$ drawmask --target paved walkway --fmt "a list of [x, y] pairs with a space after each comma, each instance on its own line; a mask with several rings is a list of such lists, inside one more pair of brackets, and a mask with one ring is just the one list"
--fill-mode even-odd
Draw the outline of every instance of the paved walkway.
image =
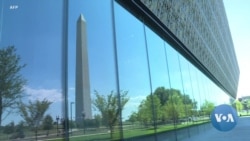
[[214, 128], [212, 128], [203, 133], [197, 135], [189, 138], [187, 139], [182, 140], [185, 141], [250, 141], [250, 117], [240, 117], [238, 123], [236, 126], [233, 130], [226, 132], [221, 132]]

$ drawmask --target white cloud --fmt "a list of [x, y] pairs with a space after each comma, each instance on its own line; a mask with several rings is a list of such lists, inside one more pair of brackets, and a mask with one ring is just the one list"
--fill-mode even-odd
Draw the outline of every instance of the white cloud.
[[139, 104], [140, 105], [142, 100], [146, 99], [146, 95], [137, 95], [139, 96], [131, 97], [130, 98], [128, 102], [125, 106], [123, 112], [123, 120], [127, 120], [131, 114], [133, 112], [137, 112], [138, 108]]
[[57, 89], [46, 89], [42, 88], [36, 89], [29, 87], [25, 87], [24, 90], [27, 95], [28, 95], [28, 99], [32, 101], [36, 100], [40, 100], [47, 99], [48, 101], [55, 102], [61, 102], [62, 100], [62, 95], [61, 90]]
[[137, 110], [137, 109], [140, 104], [142, 100], [146, 99], [146, 95], [139, 95], [135, 97], [131, 97], [128, 102], [125, 106], [124, 108], [126, 109], [130, 109]]

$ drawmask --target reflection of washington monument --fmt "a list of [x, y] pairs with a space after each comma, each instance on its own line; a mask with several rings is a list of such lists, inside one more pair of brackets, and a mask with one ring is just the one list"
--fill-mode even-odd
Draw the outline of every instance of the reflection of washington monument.
[[86, 22], [82, 14], [80, 16], [77, 22], [76, 35], [76, 79], [75, 90], [76, 94], [75, 98], [76, 98], [75, 102], [76, 110], [76, 120], [79, 124], [79, 122], [83, 121], [83, 119], [92, 119], [91, 103], [90, 92], [89, 70], [88, 61], [87, 43], [86, 26]]

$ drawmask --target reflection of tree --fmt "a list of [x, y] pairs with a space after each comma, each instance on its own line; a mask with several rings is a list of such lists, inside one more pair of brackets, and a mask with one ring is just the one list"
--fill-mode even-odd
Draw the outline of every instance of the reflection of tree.
[[129, 100], [129, 99], [127, 96], [128, 91], [121, 91], [120, 94], [120, 106], [118, 100], [118, 96], [115, 92], [111, 91], [111, 93], [105, 96], [104, 95], [100, 95], [96, 90], [95, 93], [96, 98], [93, 102], [94, 106], [99, 110], [102, 116], [102, 122], [105, 126], [109, 127], [111, 134], [111, 138], [113, 139], [114, 130], [114, 126], [118, 124], [120, 112], [122, 112], [123, 108], [125, 105]]
[[135, 123], [138, 119], [138, 114], [136, 112], [132, 112], [132, 113], [129, 117], [128, 122], [129, 120], [132, 124]]
[[3, 132], [3, 133], [8, 134], [10, 134], [14, 132], [15, 130], [15, 125], [13, 121], [12, 122], [5, 126]]
[[237, 111], [238, 113], [242, 111], [243, 109], [243, 104], [241, 102], [241, 100], [240, 102], [237, 98], [237, 101], [236, 99], [233, 105], [233, 106]]
[[19, 124], [15, 126], [14, 122], [12, 122], [4, 127], [3, 132], [3, 133], [8, 134], [12, 134], [9, 138], [13, 139], [20, 138], [18, 139], [23, 138], [25, 137], [24, 133], [23, 129], [24, 131], [24, 122], [22, 121], [18, 123]]
[[25, 105], [26, 104], [20, 104], [20, 111], [21, 115], [29, 126], [33, 127], [37, 127], [40, 123], [43, 118], [43, 117], [45, 113], [48, 109], [50, 105], [51, 104], [53, 103], [48, 101], [48, 100], [45, 99], [41, 101], [37, 100], [34, 102], [29, 101], [29, 104]]
[[13, 109], [17, 108], [19, 101], [23, 96], [22, 91], [23, 91], [23, 87], [26, 81], [25, 80], [20, 73], [21, 69], [25, 67], [25, 65], [19, 65], [20, 61], [20, 56], [16, 55], [16, 50], [14, 46], [9, 46], [9, 47], [1, 49], [0, 50], [0, 125], [1, 125], [3, 118], [3, 116], [2, 118], [4, 112], [7, 112], [7, 116]]
[[201, 113], [202, 111], [204, 115], [210, 115], [213, 110], [215, 107], [214, 103], [210, 102], [206, 100], [205, 101], [204, 103], [201, 107]]
[[43, 120], [43, 129], [48, 131], [47, 134], [48, 136], [49, 134], [49, 130], [53, 128], [53, 119], [50, 115], [46, 115], [44, 119]]
[[185, 106], [183, 102], [183, 100], [180, 94], [176, 93], [173, 93], [172, 97], [171, 95], [171, 100], [170, 100], [164, 105], [163, 106], [164, 111], [165, 115], [164, 117], [167, 119], [169, 119], [173, 121], [175, 122], [173, 123], [177, 123], [179, 118], [181, 118], [185, 117], [185, 112], [184, 110]]
[[242, 100], [241, 102], [243, 105], [243, 109], [247, 110], [247, 113], [249, 113], [250, 107], [250, 99], [245, 99], [247, 100]]
[[161, 105], [165, 105], [167, 101], [169, 101], [171, 93], [171, 90], [169, 89], [164, 88], [166, 87], [158, 87], [154, 92], [155, 96], [156, 94], [159, 99], [160, 99]]
[[[152, 113], [153, 112], [152, 110], [153, 108], [155, 112], [153, 113], [157, 114], [155, 116], [156, 118], [160, 118], [161, 116], [161, 106], [160, 99], [155, 95], [150, 95], [144, 100], [143, 100], [139, 106], [138, 113], [138, 119], [145, 125], [149, 125], [147, 124], [153, 122], [153, 119], [154, 117]], [[154, 103], [152, 106], [152, 98]]]
[[[181, 93], [179, 90], [175, 89], [167, 89], [163, 87], [158, 87], [154, 92], [152, 96], [149, 95], [145, 100], [143, 100], [139, 106], [137, 115], [137, 119], [146, 125], [153, 120], [158, 121], [166, 122], [167, 121], [172, 121], [176, 124], [180, 118], [182, 118], [189, 117], [193, 115], [193, 109], [197, 109], [197, 102], [193, 100], [191, 100], [189, 96]], [[153, 107], [152, 105], [152, 99], [153, 101], [154, 105]]]

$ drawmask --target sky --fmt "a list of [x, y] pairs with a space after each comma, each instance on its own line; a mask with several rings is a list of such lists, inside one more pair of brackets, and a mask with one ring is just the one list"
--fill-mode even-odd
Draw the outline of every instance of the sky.
[[224, 0], [224, 4], [227, 16], [232, 37], [237, 57], [238, 63], [240, 70], [240, 76], [238, 90], [237, 96], [240, 97], [245, 96], [249, 96], [250, 94], [250, 88], [249, 84], [250, 76], [250, 64], [249, 66], [250, 58], [250, 54], [249, 56], [250, 50], [250, 16], [248, 15], [250, 12], [250, 1], [248, 0]]
[[[57, 1], [45, 0], [38, 2], [34, 0], [27, 3], [27, 0], [2, 0], [0, 3], [0, 47], [4, 47], [14, 44], [17, 48], [18, 53], [22, 54], [22, 62], [28, 64], [23, 72], [24, 76], [29, 80], [25, 88], [25, 92], [29, 95], [26, 100], [41, 100], [48, 97], [53, 103], [49, 112], [54, 117], [63, 113], [57, 109], [62, 109], [62, 90], [61, 83], [62, 79], [61, 70], [61, 58], [60, 53], [62, 44], [62, 3]], [[88, 33], [89, 42], [87, 46], [91, 46], [90, 53], [90, 72], [93, 77], [91, 78], [94, 82], [91, 89], [92, 93], [96, 87], [100, 91], [111, 91], [115, 86], [114, 70], [114, 66], [110, 61], [113, 55], [113, 50], [108, 50], [112, 44], [111, 33], [112, 25], [110, 17], [110, 3], [102, 1], [97, 4], [94, 2], [85, 4], [88, 1], [77, 1], [78, 4], [70, 3], [69, 30], [69, 66], [68, 70], [69, 74], [68, 84], [69, 94], [69, 102], [75, 101], [74, 92], [74, 77], [75, 63], [75, 39], [76, 21], [82, 12], [87, 22], [88, 29], [93, 31]], [[239, 65], [240, 69], [240, 78], [238, 92], [238, 97], [249, 95], [250, 89], [249, 85], [250, 75], [250, 54], [249, 56], [250, 48], [250, 17], [245, 15], [250, 12], [250, 0], [224, 0], [225, 7], [232, 36]], [[133, 47], [130, 44], [138, 43], [138, 47], [143, 44], [138, 37], [141, 33], [132, 32], [128, 29], [117, 28], [117, 33], [123, 33], [117, 36], [122, 38], [121, 44], [126, 42], [127, 47]], [[135, 76], [137, 80], [132, 81], [124, 74], [120, 84], [126, 88], [135, 85], [139, 88], [148, 86], [148, 82], [140, 83], [140, 79], [144, 78], [146, 74], [141, 73]], [[136, 96], [131, 98], [131, 109], [139, 105], [140, 101], [146, 97], [139, 94], [141, 93], [150, 93], [144, 90]], [[124, 23], [121, 16], [116, 16], [122, 20], [117, 20], [117, 24], [121, 25], [123, 24], [130, 25], [137, 29], [142, 27], [140, 23], [137, 24], [133, 23], [134, 17]], [[125, 46], [121, 52], [125, 51], [129, 52], [134, 49], [134, 53], [128, 53], [135, 58], [140, 51], [136, 52], [136, 48], [132, 48], [125, 50]], [[142, 67], [138, 67], [138, 64], [134, 64], [133, 69], [137, 71], [147, 69], [145, 61]], [[16, 118], [15, 115], [5, 121], [7, 123]], [[123, 63], [132, 63], [136, 61], [127, 60]], [[97, 54], [94, 52], [105, 52], [105, 54]], [[101, 28], [98, 24], [102, 24], [105, 28]], [[96, 7], [96, 13], [90, 12], [95, 9]], [[127, 80], [127, 82], [122, 83], [122, 80]], [[96, 60], [102, 62], [97, 64]], [[101, 9], [106, 12], [100, 12]], [[120, 13], [125, 12], [122, 9]], [[91, 18], [97, 16], [100, 18]], [[133, 39], [135, 42], [129, 42]], [[131, 68], [131, 73], [134, 72]], [[137, 60], [139, 62], [143, 61]]]
[[[26, 64], [26, 67], [22, 69], [21, 73], [27, 81], [26, 85], [24, 87], [24, 93], [26, 96], [23, 100], [24, 102], [38, 100], [42, 100], [45, 98], [54, 103], [49, 107], [53, 110], [47, 112], [46, 114], [52, 114], [54, 118], [57, 114], [61, 116], [62, 96], [62, 73], [61, 67], [62, 61], [61, 57], [62, 35], [62, 2], [54, 1], [54, 2], [47, 0], [36, 2], [38, 1], [16, 0], [1, 0], [0, 3], [1, 10], [0, 25], [0, 46], [1, 48], [14, 45], [17, 50], [17, 54], [21, 56], [20, 64]], [[13, 113], [4, 120], [5, 124], [13, 121], [17, 123], [21, 118], [18, 113], [12, 112]]]

